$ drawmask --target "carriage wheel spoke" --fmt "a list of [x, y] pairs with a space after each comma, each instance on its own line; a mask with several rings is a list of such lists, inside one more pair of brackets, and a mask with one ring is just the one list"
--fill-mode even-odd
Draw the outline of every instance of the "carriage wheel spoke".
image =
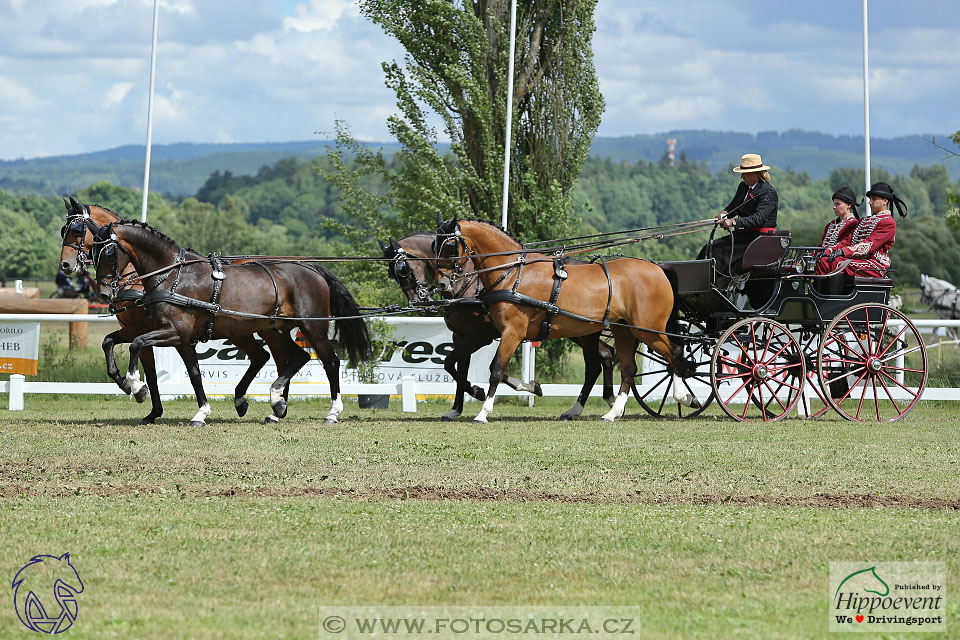
[[887, 396], [897, 411], [898, 415], [902, 415], [903, 413], [896, 401], [893, 397], [883, 378], [880, 378], [880, 382], [882, 386], [885, 391]]
[[772, 397], [772, 400], [776, 400], [776, 401], [780, 406], [783, 410], [783, 412], [787, 412], [787, 408], [766, 381], [763, 382], [764, 386], [766, 386]]
[[870, 353], [868, 349], [867, 350], [860, 337], [858, 331], [854, 328], [849, 316], [848, 314], [844, 319], [849, 327], [852, 334], [854, 338], [860, 347], [860, 351], [862, 356], [867, 357]]
[[878, 358], [883, 358], [891, 347], [896, 344], [900, 337], [904, 334], [908, 327], [905, 325], [896, 336], [891, 340], [890, 344], [879, 353], [877, 355]]
[[916, 393], [908, 387], [904, 385], [899, 381], [895, 378], [891, 376], [884, 371], [881, 370], [881, 375], [883, 375], [902, 389], [908, 393], [916, 397], [917, 393]]
[[899, 351], [882, 359], [882, 362], [886, 362], [892, 359], [903, 356], [903, 357], [919, 350], [921, 350], [921, 346], [916, 346], [904, 351]]

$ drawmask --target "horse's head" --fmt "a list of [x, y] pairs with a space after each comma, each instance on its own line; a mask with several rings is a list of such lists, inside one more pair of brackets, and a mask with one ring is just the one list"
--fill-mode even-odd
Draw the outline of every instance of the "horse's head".
[[100, 206], [83, 204], [71, 197], [64, 200], [66, 211], [66, 221], [61, 230], [62, 241], [61, 262], [61, 269], [66, 273], [79, 273], [92, 263], [90, 255], [93, 243], [93, 237], [97, 230], [121, 219], [118, 215]]
[[[23, 624], [32, 630], [50, 633], [52, 629], [64, 630], [70, 626], [77, 613], [75, 596], [84, 591], [84, 586], [76, 570], [71, 563], [68, 552], [59, 557], [44, 555], [32, 557], [28, 564], [19, 570], [12, 583], [17, 614]], [[68, 618], [68, 623], [64, 626], [63, 618]]]
[[118, 241], [111, 224], [101, 228], [94, 234], [90, 254], [96, 273], [95, 278], [97, 294], [104, 301], [112, 300], [116, 295], [126, 277], [135, 275], [135, 270], [130, 262], [129, 255], [126, 250]]
[[436, 238], [433, 244], [434, 253], [437, 259], [435, 269], [435, 277], [438, 288], [445, 297], [449, 297], [453, 293], [455, 281], [464, 275], [464, 264], [471, 252], [465, 242], [459, 222], [457, 218], [447, 221], [443, 220], [442, 215], [438, 212], [438, 226]]
[[378, 241], [387, 266], [389, 275], [397, 282], [410, 302], [420, 302], [426, 300], [429, 296], [429, 289], [426, 284], [427, 274], [426, 256], [412, 247], [405, 247], [391, 237], [388, 244]]

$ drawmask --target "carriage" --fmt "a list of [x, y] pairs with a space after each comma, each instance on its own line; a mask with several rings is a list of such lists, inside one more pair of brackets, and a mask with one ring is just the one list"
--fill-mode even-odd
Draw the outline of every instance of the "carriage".
[[642, 368], [636, 399], [652, 415], [688, 418], [701, 414], [715, 399], [725, 413], [736, 420], [780, 420], [795, 411], [805, 417], [818, 417], [832, 409], [848, 420], [894, 421], [906, 416], [920, 398], [927, 380], [926, 352], [919, 332], [906, 315], [888, 304], [893, 283], [890, 279], [815, 274], [815, 266], [824, 248], [793, 245], [789, 230], [755, 238], [747, 248], [743, 260], [743, 276], [727, 278], [714, 259], [659, 263], [675, 283], [679, 324], [672, 339], [680, 346], [687, 366], [679, 373], [683, 386], [699, 399], [694, 408], [671, 402], [674, 380], [662, 356], [641, 349]]

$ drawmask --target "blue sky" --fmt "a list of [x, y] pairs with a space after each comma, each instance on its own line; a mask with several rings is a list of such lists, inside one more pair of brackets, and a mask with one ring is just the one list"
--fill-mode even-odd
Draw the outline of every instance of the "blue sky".
[[[854, 135], [863, 133], [861, 0], [780, 0], [764, 4], [714, 0], [599, 0], [596, 11], [595, 62], [607, 105], [599, 135], [614, 136], [693, 128], [755, 132], [796, 128]], [[391, 93], [384, 87], [380, 61], [403, 58], [400, 47], [359, 16], [355, 1], [343, 0], [161, 0], [154, 141], [158, 143], [306, 140], [333, 129], [335, 118], [346, 120], [355, 135], [366, 140], [387, 140], [386, 117], [395, 110]], [[0, 0], [0, 159], [85, 152], [144, 141], [152, 0]], [[871, 131], [874, 137], [949, 133], [960, 129], [960, 4], [949, 0], [870, 0], [871, 88]]]

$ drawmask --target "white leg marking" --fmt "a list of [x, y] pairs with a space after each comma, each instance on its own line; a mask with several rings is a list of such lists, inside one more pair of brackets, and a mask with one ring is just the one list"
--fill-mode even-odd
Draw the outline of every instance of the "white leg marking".
[[333, 400], [330, 411], [324, 419], [325, 422], [334, 423], [338, 422], [338, 416], [342, 413], [344, 406], [342, 401], [342, 397], [338, 396], [337, 400]]
[[282, 387], [278, 388], [271, 385], [270, 390], [270, 402], [271, 406], [276, 406], [282, 399], [282, 394], [283, 390]]
[[626, 392], [620, 392], [618, 395], [610, 411], [603, 415], [600, 419], [611, 422], [623, 415], [629, 394]]
[[279, 423], [280, 419], [271, 413], [270, 415], [266, 416], [265, 421], [266, 422], [275, 423]]
[[474, 419], [475, 422], [487, 423], [487, 416], [493, 411], [495, 396], [489, 396], [483, 403], [481, 410]]
[[673, 380], [674, 398], [678, 403], [691, 408], [700, 408], [700, 401], [694, 396], [692, 392], [687, 391], [682, 379], [678, 374], [673, 374]]
[[128, 373], [125, 377], [127, 381], [130, 386], [131, 391], [131, 395], [135, 395], [141, 390], [145, 383], [140, 380], [139, 370], [135, 370], [133, 374]]
[[207, 418], [211, 412], [211, 408], [209, 404], [206, 403], [202, 406], [201, 406], [195, 416], [191, 419], [191, 423], [196, 422], [205, 423], [206, 416]]

